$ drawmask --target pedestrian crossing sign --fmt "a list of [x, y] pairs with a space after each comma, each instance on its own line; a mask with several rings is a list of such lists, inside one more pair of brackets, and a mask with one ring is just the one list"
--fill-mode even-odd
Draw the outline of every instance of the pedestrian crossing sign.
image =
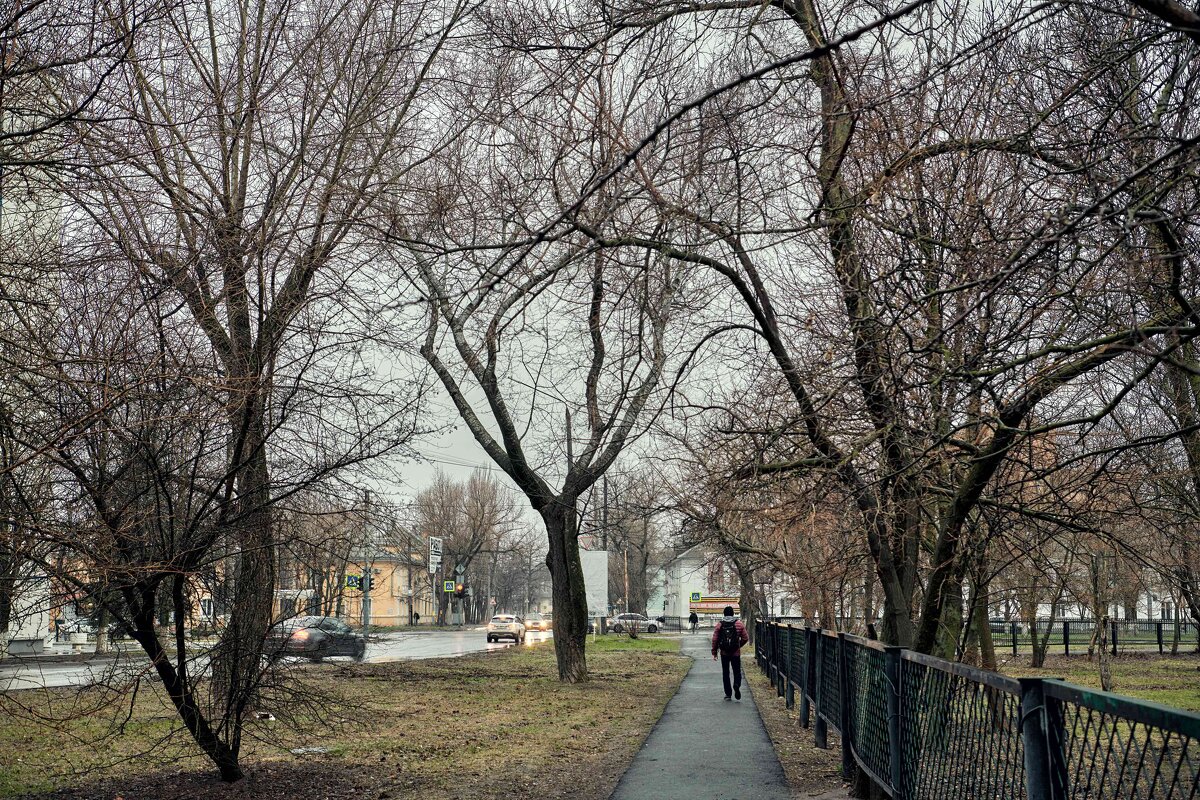
[[701, 592], [692, 592], [690, 596], [690, 602], [697, 603], [695, 602], [700, 602], [701, 598]]
[[443, 582], [443, 588], [444, 592], [449, 593], [453, 593], [455, 590], [455, 582], [452, 580], [447, 580]]

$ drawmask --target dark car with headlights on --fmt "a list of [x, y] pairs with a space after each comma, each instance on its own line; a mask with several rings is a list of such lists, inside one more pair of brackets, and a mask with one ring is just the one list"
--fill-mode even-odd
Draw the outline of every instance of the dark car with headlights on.
[[270, 658], [277, 659], [286, 656], [298, 656], [321, 662], [324, 657], [344, 655], [362, 659], [366, 645], [365, 637], [335, 617], [303, 616], [285, 620], [273, 626], [268, 636], [265, 651]]

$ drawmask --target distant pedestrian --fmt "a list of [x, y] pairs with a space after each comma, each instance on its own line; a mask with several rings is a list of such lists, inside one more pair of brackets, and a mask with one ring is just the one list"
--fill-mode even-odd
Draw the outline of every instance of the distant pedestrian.
[[[734, 614], [733, 606], [725, 606], [723, 619], [715, 628], [712, 638], [712, 654], [715, 661], [720, 654], [722, 668], [724, 692], [727, 701], [734, 697], [740, 701], [741, 697], [740, 687], [742, 677], [741, 662], [741, 647], [750, 641], [744, 625]], [[732, 669], [732, 684], [730, 673]]]
[[419, 612], [413, 612], [413, 625], [419, 625], [420, 620], [420, 616]]
[[698, 623], [698, 617], [695, 611], [692, 611], [690, 614], [688, 619], [691, 633], [695, 633], [697, 631]]

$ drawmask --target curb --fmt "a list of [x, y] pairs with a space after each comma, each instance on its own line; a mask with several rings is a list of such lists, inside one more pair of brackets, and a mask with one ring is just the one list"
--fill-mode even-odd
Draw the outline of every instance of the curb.
[[0, 667], [22, 664], [57, 663], [86, 663], [94, 661], [117, 661], [145, 657], [143, 652], [139, 651], [120, 651], [112, 653], [49, 654], [42, 654], [9, 656], [4, 659], [0, 660]]

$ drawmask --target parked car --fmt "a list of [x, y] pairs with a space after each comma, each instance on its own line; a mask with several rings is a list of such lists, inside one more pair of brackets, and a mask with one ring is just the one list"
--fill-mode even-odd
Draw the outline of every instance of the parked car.
[[366, 640], [364, 635], [351, 629], [348, 625], [335, 617], [302, 616], [285, 620], [273, 626], [268, 634], [265, 651], [270, 658], [275, 659], [285, 656], [302, 656], [318, 662], [327, 656], [348, 655], [359, 659], [365, 654]]
[[532, 612], [524, 617], [524, 623], [527, 631], [545, 631], [550, 630], [552, 626], [550, 621], [538, 612]]
[[487, 627], [487, 642], [491, 643], [505, 638], [511, 639], [518, 644], [523, 644], [525, 640], [526, 628], [521, 618], [511, 614], [499, 614], [492, 617]]
[[[94, 619], [85, 617], [79, 617], [66, 621], [60, 621], [57, 632], [61, 635], [79, 633], [83, 633], [93, 637], [98, 633], [98, 625]], [[123, 622], [115, 621], [107, 624], [106, 631], [109, 639], [122, 639], [131, 637], [131, 629]]]
[[608, 620], [608, 628], [616, 633], [622, 633], [626, 630], [631, 628], [653, 634], [658, 632], [659, 624], [656, 620], [651, 620], [644, 615], [630, 612], [621, 614]]
[[60, 617], [57, 623], [57, 630], [59, 634], [66, 634], [83, 633], [89, 635], [93, 635], [97, 632], [97, 627], [94, 621], [85, 617], [77, 617], [68, 620]]
[[130, 638], [132, 635], [132, 628], [127, 625], [123, 622], [118, 621], [108, 624], [107, 631], [108, 638], [112, 640]]

